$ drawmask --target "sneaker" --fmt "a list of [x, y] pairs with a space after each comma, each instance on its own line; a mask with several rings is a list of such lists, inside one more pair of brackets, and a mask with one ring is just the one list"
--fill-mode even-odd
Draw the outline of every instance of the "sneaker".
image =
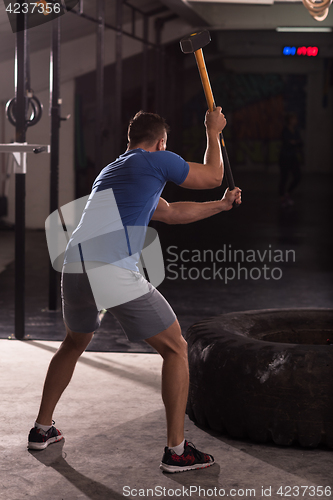
[[160, 469], [166, 472], [172, 473], [186, 471], [196, 469], [202, 469], [210, 466], [214, 464], [214, 459], [212, 455], [206, 454], [197, 450], [195, 446], [191, 443], [185, 441], [184, 451], [182, 455], [178, 455], [171, 449], [165, 446], [164, 454], [160, 465]]
[[[50, 444], [60, 441], [64, 437], [61, 431], [57, 429], [52, 425], [50, 429], [46, 432], [39, 428], [35, 427], [30, 430], [28, 441], [28, 448], [30, 449], [41, 450], [46, 448]], [[55, 423], [53, 420], [53, 424]]]

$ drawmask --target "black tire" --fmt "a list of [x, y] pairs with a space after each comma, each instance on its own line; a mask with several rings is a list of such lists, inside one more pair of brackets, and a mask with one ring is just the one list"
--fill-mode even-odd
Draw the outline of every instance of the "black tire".
[[322, 443], [333, 449], [333, 346], [326, 343], [328, 337], [333, 344], [333, 309], [273, 309], [224, 314], [198, 323], [189, 328], [185, 335], [189, 348], [190, 386], [187, 410], [190, 419], [199, 425], [221, 433], [226, 433], [235, 438], [249, 438], [255, 442], [264, 443], [271, 440], [278, 445], [290, 445], [296, 442], [305, 447], [315, 447]]

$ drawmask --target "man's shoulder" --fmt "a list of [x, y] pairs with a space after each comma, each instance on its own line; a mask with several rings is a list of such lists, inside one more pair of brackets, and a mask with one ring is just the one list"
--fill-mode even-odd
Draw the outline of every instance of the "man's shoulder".
[[154, 156], [151, 157], [158, 160], [159, 159], [165, 161], [177, 161], [182, 160], [180, 161], [185, 161], [181, 156], [171, 151], [167, 150], [163, 151], [161, 151], [151, 152], [152, 153], [146, 152], [149, 154]]
[[179, 157], [181, 156], [176, 153], [169, 150], [164, 150], [160, 151], [157, 151], [150, 154], [160, 154], [166, 156], [175, 156]]

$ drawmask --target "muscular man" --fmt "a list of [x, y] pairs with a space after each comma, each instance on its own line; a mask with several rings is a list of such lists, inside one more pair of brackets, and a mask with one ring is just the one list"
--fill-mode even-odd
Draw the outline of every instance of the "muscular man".
[[[241, 204], [241, 191], [238, 187], [231, 191], [227, 190], [221, 200], [202, 203], [190, 202], [169, 203], [160, 196], [167, 180], [186, 188], [193, 189], [211, 189], [220, 185], [223, 177], [223, 166], [219, 135], [227, 123], [220, 107], [212, 112], [207, 112], [205, 122], [207, 137], [207, 146], [203, 164], [189, 163], [166, 149], [168, 127], [163, 118], [155, 114], [140, 112], [130, 121], [128, 132], [128, 149], [123, 155], [103, 169], [94, 182], [93, 188], [80, 222], [67, 247], [62, 278], [62, 291], [63, 313], [67, 336], [52, 359], [46, 376], [40, 408], [35, 423], [29, 434], [28, 447], [34, 449], [42, 449], [63, 438], [62, 432], [54, 427], [52, 418], [55, 407], [72, 376], [77, 360], [87, 347], [99, 325], [99, 309], [90, 285], [91, 269], [96, 272], [110, 270], [112, 277], [108, 280], [110, 296], [119, 295], [129, 290], [127, 298], [107, 308], [119, 321], [129, 340], [134, 341], [143, 339], [163, 356], [162, 383], [162, 398], [165, 406], [167, 423], [167, 442], [160, 467], [164, 471], [175, 472], [211, 466], [214, 462], [213, 457], [199, 451], [184, 438], [184, 419], [188, 393], [189, 375], [187, 356], [187, 345], [174, 312], [161, 294], [139, 274], [133, 256], [138, 260], [139, 253], [129, 251], [126, 258], [119, 258], [121, 238], [110, 240], [119, 221], [105, 209], [112, 193], [114, 197], [122, 228], [127, 228], [126, 237], [131, 227], [145, 228], [151, 219], [170, 224], [184, 224], [200, 220], [232, 208], [234, 202]], [[98, 244], [90, 245], [97, 240], [92, 237], [88, 242], [86, 235], [89, 218], [99, 229]], [[112, 231], [108, 226], [110, 217], [114, 219]], [[95, 216], [96, 205], [102, 211]], [[75, 258], [75, 248], [81, 256]]]

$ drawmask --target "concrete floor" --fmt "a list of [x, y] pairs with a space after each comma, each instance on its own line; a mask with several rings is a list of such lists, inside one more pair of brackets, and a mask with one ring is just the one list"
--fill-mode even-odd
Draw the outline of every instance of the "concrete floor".
[[[46, 283], [46, 279], [36, 273], [29, 259], [27, 267], [27, 330], [39, 326], [40, 340], [19, 341], [6, 339], [13, 331], [14, 318], [13, 281], [8, 264], [13, 261], [14, 232], [2, 231], [0, 245], [0, 332], [4, 338], [0, 340], [0, 412], [1, 426], [0, 449], [0, 500], [72, 500], [79, 499], [106, 500], [129, 498], [257, 498], [292, 498], [323, 499], [332, 497], [329, 488], [333, 489], [333, 452], [324, 448], [309, 450], [298, 447], [283, 448], [272, 444], [260, 445], [245, 441], [232, 440], [200, 429], [186, 418], [186, 438], [193, 441], [198, 448], [214, 455], [217, 464], [207, 469], [171, 475], [160, 472], [159, 466], [166, 440], [164, 408], [160, 396], [160, 380], [161, 360], [157, 354], [120, 352], [87, 352], [80, 359], [72, 381], [59, 404], [55, 415], [56, 425], [65, 433], [65, 439], [43, 451], [29, 452], [26, 447], [28, 433], [35, 419], [47, 366], [59, 343], [49, 339], [55, 328], [53, 323], [42, 319], [40, 309], [45, 308], [47, 292], [39, 289], [40, 282]], [[217, 282], [164, 281], [162, 291], [175, 308], [184, 331], [196, 321], [221, 313], [249, 309], [295, 307], [332, 307], [332, 239], [329, 230], [332, 204], [331, 177], [320, 178], [320, 190], [324, 203], [318, 203], [311, 193], [314, 185], [318, 185], [318, 177], [304, 179], [301, 193], [293, 210], [281, 214], [276, 205], [277, 178], [263, 175], [253, 176], [255, 187], [244, 194], [247, 209], [234, 211], [221, 220], [221, 231], [216, 232], [219, 220], [213, 219], [183, 228], [174, 227], [164, 245], [179, 244], [183, 232], [192, 248], [201, 248], [198, 239], [202, 239], [203, 248], [215, 248], [214, 244], [219, 245], [232, 243], [233, 248], [267, 248], [271, 244], [279, 248], [292, 248], [297, 250], [297, 262], [284, 266], [284, 279], [271, 285], [264, 280], [252, 282], [235, 281], [227, 286]], [[27, 238], [27, 255], [37, 252], [39, 240]], [[210, 223], [212, 229], [205, 240], [201, 238], [201, 229]], [[64, 333], [61, 319], [60, 339]], [[37, 303], [40, 312], [34, 316]], [[240, 185], [249, 186], [245, 180]]]
[[26, 449], [27, 436], [36, 414], [45, 373], [50, 359], [60, 342], [4, 340], [0, 340], [1, 433], [0, 500], [36, 499], [41, 500], [71, 500], [80, 499], [107, 500], [142, 497], [155, 498], [220, 498], [224, 495], [234, 498], [278, 499], [290, 497], [313, 498], [330, 498], [329, 486], [333, 491], [333, 453], [327, 449], [306, 450], [298, 447], [284, 448], [273, 445], [259, 445], [245, 441], [231, 440], [224, 436], [215, 436], [198, 428], [186, 418], [186, 437], [195, 443], [197, 447], [214, 455], [217, 464], [207, 469], [177, 474], [164, 474], [158, 469], [166, 438], [164, 411], [160, 395], [160, 379], [161, 359], [157, 354], [113, 353], [86, 352], [80, 359], [72, 381], [58, 406], [55, 416], [56, 424], [65, 434], [65, 440], [50, 446], [46, 450], [30, 452]]

